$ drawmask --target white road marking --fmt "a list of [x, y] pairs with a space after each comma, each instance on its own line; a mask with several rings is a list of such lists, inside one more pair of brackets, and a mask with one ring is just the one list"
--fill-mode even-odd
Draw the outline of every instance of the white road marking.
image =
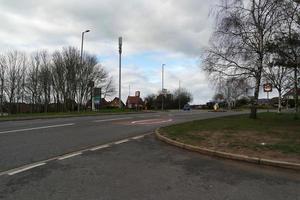
[[122, 140], [119, 141], [113, 143], [115, 144], [121, 144], [129, 141], [129, 139], [126, 139]]
[[173, 119], [164, 120], [160, 119], [149, 119], [147, 120], [132, 121], [131, 123], [134, 124], [139, 124], [143, 125], [148, 124], [153, 124], [164, 123], [173, 121]]
[[9, 173], [7, 174], [11, 176], [12, 175], [13, 175], [26, 171], [30, 169], [31, 169], [47, 164], [45, 163], [40, 163], [36, 164], [26, 167], [20, 169]]
[[102, 122], [115, 121], [123, 120], [128, 119], [132, 119], [132, 117], [126, 117], [122, 118], [116, 118], [110, 119], [98, 120], [93, 121], [95, 122]]
[[141, 135], [143, 136], [137, 136], [132, 138], [133, 140], [137, 140], [145, 137], [145, 135]]
[[35, 130], [43, 129], [54, 128], [62, 127], [66, 126], [70, 126], [74, 125], [74, 123], [70, 123], [68, 124], [64, 124], [54, 125], [39, 127], [30, 128], [22, 129], [13, 130], [5, 131], [0, 132], [0, 134], [10, 133], [21, 132]]
[[81, 155], [83, 153], [81, 152], [76, 152], [78, 153], [69, 154], [58, 158], [58, 160], [62, 160], [77, 156], [77, 155]]
[[57, 160], [62, 160], [76, 156], [88, 151], [93, 151], [110, 147], [115, 144], [115, 145], [120, 144], [134, 140], [140, 139], [148, 135], [154, 134], [152, 133], [153, 132], [137, 136], [132, 137], [114, 142], [109, 143], [98, 146], [88, 148], [78, 151], [59, 156], [53, 157], [45, 160], [39, 161], [30, 165], [26, 165], [13, 169], [12, 169], [5, 171], [0, 172], [0, 176], [7, 175], [13, 175], [24, 171], [29, 170], [33, 168], [47, 164], [49, 162]]
[[101, 149], [107, 148], [111, 146], [108, 144], [105, 145], [102, 145], [97, 147], [91, 148], [90, 151], [95, 151]]

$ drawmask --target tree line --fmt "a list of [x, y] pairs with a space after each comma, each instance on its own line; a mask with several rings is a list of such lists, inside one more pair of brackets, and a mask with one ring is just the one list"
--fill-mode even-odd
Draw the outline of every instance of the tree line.
[[150, 94], [146, 97], [145, 98], [145, 102], [147, 109], [162, 109], [162, 104], [163, 102], [164, 109], [182, 109], [186, 104], [190, 103], [193, 99], [192, 95], [188, 90], [184, 88], [179, 88], [181, 89], [177, 89], [172, 92], [168, 92], [165, 94], [164, 94], [160, 91], [159, 90], [158, 94]]
[[86, 109], [86, 104], [91, 98], [90, 94], [92, 90], [91, 83], [96, 87], [102, 87], [103, 97], [111, 95], [115, 92], [112, 78], [100, 63], [95, 55], [86, 54], [81, 58], [79, 49], [73, 47], [66, 47], [61, 50], [57, 50], [50, 54], [47, 50], [42, 50], [29, 54], [19, 51], [11, 51], [0, 54], [0, 112], [17, 113], [21, 111], [20, 106], [27, 104], [30, 108], [30, 112], [47, 112], [51, 111], [60, 112], [73, 111]]
[[259, 93], [264, 82], [272, 83], [273, 87], [278, 91], [279, 96], [278, 100], [279, 112], [281, 109], [281, 100], [284, 92], [290, 90], [294, 92], [295, 112], [297, 116], [299, 102], [297, 93], [299, 85], [300, 51], [300, 0], [221, 0], [219, 5], [216, 8], [216, 28], [211, 38], [210, 47], [205, 50], [204, 57], [204, 69], [214, 81], [221, 80], [221, 85], [234, 85], [242, 80], [247, 83], [245, 89], [254, 91], [253, 99], [251, 97], [251, 118], [256, 118]]

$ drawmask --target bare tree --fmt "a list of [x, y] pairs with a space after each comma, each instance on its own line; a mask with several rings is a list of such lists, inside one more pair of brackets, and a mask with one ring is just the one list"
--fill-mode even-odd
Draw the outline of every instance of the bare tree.
[[227, 104], [228, 108], [229, 109], [234, 108], [236, 105], [237, 100], [241, 98], [249, 96], [247, 94], [247, 93], [250, 86], [246, 79], [241, 79], [234, 77], [230, 77], [228, 78], [219, 80], [217, 87], [218, 94], [222, 94], [223, 97]]
[[36, 52], [31, 55], [29, 68], [27, 72], [26, 84], [26, 88], [27, 88], [30, 94], [31, 98], [31, 103], [32, 107], [31, 108], [31, 112], [37, 112], [37, 104], [40, 103], [40, 98], [41, 90], [39, 82], [39, 78], [40, 70], [42, 63], [41, 54], [40, 52]]
[[64, 106], [64, 111], [66, 111], [66, 102], [67, 98], [66, 87], [66, 75], [67, 71], [64, 65], [63, 57], [59, 51], [57, 51], [53, 53], [52, 58], [53, 63], [52, 72], [52, 78], [53, 88], [55, 92], [54, 97], [56, 100], [57, 107], [57, 111], [59, 111], [58, 107], [59, 107], [62, 102]]
[[9, 111], [10, 113], [14, 112], [13, 108], [14, 104], [16, 101], [16, 94], [19, 82], [20, 82], [21, 78], [21, 74], [23, 63], [24, 65], [25, 54], [21, 52], [15, 51], [11, 51], [13, 52], [8, 52], [4, 57], [4, 64], [5, 62], [7, 72], [6, 83], [5, 91], [8, 97], [9, 103]]
[[244, 78], [245, 79], [252, 78], [255, 84], [254, 89], [254, 97], [252, 102], [250, 118], [256, 118], [257, 112], [257, 104], [261, 82], [262, 74], [264, 68], [267, 51], [267, 44], [274, 34], [274, 28], [278, 21], [278, 7], [280, 7], [280, 3], [273, 3], [277, 0], [251, 0], [247, 1], [239, 0], [223, 0], [219, 10], [217, 28], [213, 37], [214, 44], [207, 50], [204, 62], [205, 64], [205, 70], [212, 75]]
[[44, 108], [44, 112], [47, 112], [48, 110], [48, 104], [50, 103], [51, 97], [52, 76], [51, 71], [51, 62], [49, 54], [48, 55], [47, 51], [43, 51], [40, 53], [41, 59], [41, 66], [38, 79], [39, 79], [39, 84], [41, 88], [41, 91], [43, 95]]
[[4, 86], [5, 80], [5, 75], [7, 74], [5, 74], [7, 66], [6, 61], [6, 59], [4, 55], [0, 55], [0, 85], [1, 83], [0, 92], [0, 108], [1, 116], [3, 116], [3, 103], [5, 98], [4, 95], [4, 90], [5, 84]]
[[270, 48], [272, 52], [276, 54], [276, 64], [289, 68], [293, 69], [293, 79], [294, 85], [293, 87], [294, 91], [295, 109], [296, 117], [298, 111], [299, 103], [297, 91], [298, 91], [298, 71], [300, 67], [300, 5], [299, 1], [288, 0], [284, 0], [281, 7], [280, 12], [282, 16], [282, 22], [278, 28], [277, 33], [273, 39], [270, 43]]
[[104, 86], [103, 84], [103, 98], [109, 97], [114, 95], [116, 93], [116, 89], [114, 85], [114, 82], [112, 77], [109, 77], [106, 82]]
[[274, 88], [276, 88], [276, 89], [278, 93], [278, 113], [280, 113], [282, 108], [282, 97], [283, 93], [290, 89], [291, 79], [291, 74], [292, 70], [288, 68], [284, 67], [280, 65], [275, 65], [275, 63], [271, 63], [268, 67], [264, 69], [264, 75], [263, 75], [266, 80], [267, 81], [271, 83]]

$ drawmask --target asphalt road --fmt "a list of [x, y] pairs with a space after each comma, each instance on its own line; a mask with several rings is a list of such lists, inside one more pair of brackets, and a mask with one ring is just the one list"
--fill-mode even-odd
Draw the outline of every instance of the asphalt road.
[[201, 119], [238, 113], [181, 112], [172, 112], [170, 113], [158, 113], [87, 117], [9, 122], [0, 122], [0, 169], [2, 173], [0, 177], [0, 199], [291, 199], [295, 200], [300, 199], [300, 174], [293, 171], [259, 166], [232, 161], [222, 160], [208, 157], [176, 148], [155, 140], [153, 134], [143, 137], [144, 134], [152, 133], [156, 127], [196, 119]]

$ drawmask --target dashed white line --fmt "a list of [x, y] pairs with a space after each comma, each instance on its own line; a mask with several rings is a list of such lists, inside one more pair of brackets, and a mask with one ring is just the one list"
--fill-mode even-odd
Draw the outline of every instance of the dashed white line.
[[135, 124], [143, 125], [147, 124], [153, 124], [164, 123], [173, 121], [173, 119], [164, 120], [160, 119], [147, 119], [149, 120], [145, 120], [133, 121], [130, 123]]
[[127, 117], [123, 118], [115, 118], [111, 119], [97, 120], [93, 121], [97, 123], [98, 122], [103, 122], [116, 121], [128, 119], [132, 119], [132, 117]]
[[137, 136], [132, 138], [133, 140], [137, 140], [145, 137], [145, 135], [141, 135], [143, 136]]
[[122, 140], [119, 141], [113, 143], [115, 144], [121, 144], [129, 141], [129, 139], [126, 139]]
[[101, 149], [107, 148], [111, 146], [108, 144], [105, 145], [102, 145], [97, 147], [91, 148], [90, 151], [95, 151]]
[[13, 175], [26, 171], [31, 169], [47, 164], [45, 163], [37, 163], [39, 164], [35, 164], [27, 167], [22, 168], [18, 170], [16, 170], [12, 172], [11, 172], [7, 174], [11, 176], [12, 175]]
[[69, 154], [58, 158], [58, 160], [62, 160], [77, 156], [82, 154], [82, 152], [76, 152], [78, 153]]
[[0, 132], [0, 134], [10, 133], [21, 132], [26, 131], [37, 130], [42, 129], [55, 128], [59, 127], [70, 126], [74, 125], [74, 123], [68, 123], [70, 124], [65, 124], [53, 125], [47, 126], [37, 127], [22, 129], [12, 130], [4, 131]]
[[94, 151], [110, 147], [115, 144], [116, 145], [120, 144], [134, 140], [140, 139], [148, 135], [153, 134], [151, 133], [147, 133], [147, 134], [136, 136], [121, 140], [114, 142], [101, 145], [86, 149], [83, 149], [79, 151], [67, 154], [60, 156], [54, 157], [28, 165], [5, 171], [1, 172], [0, 171], [0, 176], [7, 175], [14, 175], [18, 173], [24, 172], [24, 171], [32, 169], [39, 166], [46, 165], [48, 162], [56, 160], [63, 160], [65, 159], [74, 157], [82, 154], [85, 152], [90, 151]]

